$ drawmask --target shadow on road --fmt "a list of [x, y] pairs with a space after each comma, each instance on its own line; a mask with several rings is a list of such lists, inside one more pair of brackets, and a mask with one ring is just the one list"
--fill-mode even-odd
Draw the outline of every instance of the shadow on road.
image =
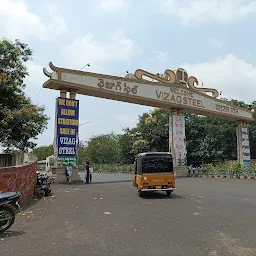
[[163, 199], [168, 200], [181, 199], [185, 199], [185, 198], [176, 194], [173, 194], [169, 197], [167, 197], [165, 193], [157, 192], [152, 192], [150, 193], [151, 192], [147, 193], [141, 198], [146, 199]]
[[22, 212], [23, 211], [24, 211], [36, 204], [44, 197], [36, 197], [32, 199], [29, 203], [21, 205]]
[[95, 184], [106, 184], [117, 183], [121, 183], [132, 182], [132, 180], [116, 180], [114, 181], [98, 181], [90, 183], [81, 182], [75, 183], [77, 182], [72, 183], [72, 182], [70, 183], [64, 182], [62, 183], [58, 183], [62, 185], [73, 186], [86, 185], [91, 186]]
[[25, 234], [25, 232], [23, 231], [7, 231], [5, 232], [0, 234], [0, 238], [4, 238], [18, 236]]
[[119, 183], [132, 182], [132, 180], [118, 180], [114, 181], [105, 181], [93, 182], [90, 184], [84, 184], [86, 185], [101, 184], [106, 184], [115, 183]]

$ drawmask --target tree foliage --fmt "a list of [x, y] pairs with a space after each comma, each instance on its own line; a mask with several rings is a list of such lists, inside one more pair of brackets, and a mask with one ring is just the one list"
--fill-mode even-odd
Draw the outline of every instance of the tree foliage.
[[88, 160], [95, 163], [105, 164], [110, 163], [117, 163], [119, 160], [120, 150], [119, 146], [118, 137], [112, 134], [108, 134], [106, 135], [102, 135], [94, 137], [88, 142], [88, 145], [86, 151], [86, 160]]
[[[125, 132], [119, 135], [107, 134], [94, 137], [85, 143], [81, 143], [79, 147], [78, 153], [79, 165], [85, 160], [89, 160], [96, 164], [103, 164], [118, 163], [129, 164], [133, 163], [135, 155], [142, 152], [149, 151], [168, 151], [169, 131], [168, 123], [169, 123], [169, 110], [156, 108], [148, 113], [142, 114], [136, 127], [131, 129], [127, 128], [123, 130]], [[185, 130], [186, 136], [187, 158], [188, 164], [199, 161], [204, 163], [217, 162], [221, 162], [227, 160], [237, 160], [237, 137], [236, 133], [237, 125], [236, 121], [225, 120], [185, 113]], [[251, 158], [256, 160], [256, 122], [248, 123], [249, 129], [249, 137], [251, 149]], [[249, 109], [254, 109], [254, 104], [246, 104], [241, 101], [231, 100], [232, 104]]]
[[49, 156], [53, 155], [54, 152], [53, 145], [48, 145], [50, 146], [42, 146], [34, 148], [34, 150], [32, 152], [33, 155], [37, 156], [39, 161], [42, 160], [44, 160]]
[[147, 141], [148, 145], [148, 150], [153, 151], [168, 151], [169, 148], [168, 143], [168, 132], [169, 114], [168, 110], [156, 108], [149, 113], [145, 113], [141, 116], [139, 117], [139, 121], [136, 130], [140, 135], [140, 139]]
[[149, 143], [148, 141], [141, 139], [137, 140], [133, 143], [133, 144], [131, 152], [135, 155], [136, 155], [143, 152], [148, 152], [150, 150]]
[[18, 40], [13, 41], [4, 40], [0, 40], [0, 84], [1, 82], [0, 91], [0, 144], [5, 147], [7, 147], [7, 151], [12, 148], [16, 148], [23, 151], [26, 151], [30, 148], [32, 148], [36, 145], [33, 141], [39, 134], [43, 132], [46, 127], [48, 118], [44, 113], [44, 107], [39, 106], [32, 104], [30, 98], [26, 97], [24, 91], [25, 85], [24, 80], [28, 73], [25, 63], [31, 59], [32, 53], [31, 49], [26, 44], [22, 43]]
[[133, 154], [132, 149], [134, 142], [134, 133], [133, 129], [130, 129], [128, 128], [124, 130], [125, 133], [119, 136], [119, 140], [120, 156], [120, 162], [124, 164], [128, 164], [133, 162], [134, 160], [134, 152]]

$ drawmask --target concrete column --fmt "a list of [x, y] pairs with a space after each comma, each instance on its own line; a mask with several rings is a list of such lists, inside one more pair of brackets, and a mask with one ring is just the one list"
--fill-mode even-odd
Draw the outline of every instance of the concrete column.
[[[186, 148], [185, 133], [185, 119], [184, 122], [184, 147], [185, 145], [184, 152], [185, 152], [184, 157], [183, 155], [181, 160], [180, 158], [177, 164], [179, 166], [185, 166], [186, 164]], [[177, 116], [184, 118], [183, 115], [183, 111], [182, 109], [178, 109], [177, 112]]]
[[238, 121], [237, 137], [237, 160], [241, 163], [243, 163], [242, 146], [242, 138], [241, 131], [242, 125], [242, 121]]
[[172, 130], [173, 126], [173, 120], [172, 111], [170, 111], [169, 116], [169, 151], [172, 155], [173, 153], [173, 128]]
[[[70, 91], [70, 99], [71, 99], [75, 100], [76, 98], [76, 92], [71, 90]], [[78, 155], [75, 156], [76, 160], [76, 167], [78, 164]], [[78, 128], [78, 132], [77, 137], [79, 137], [79, 125]], [[78, 143], [76, 149], [77, 151], [78, 149]]]
[[182, 109], [177, 109], [177, 114], [178, 116], [182, 116], [183, 114], [183, 113]]
[[174, 148], [173, 137], [173, 116], [177, 115], [177, 111], [176, 109], [172, 109], [170, 110], [169, 119], [169, 151], [172, 155], [173, 159], [173, 164], [175, 168], [176, 165], [176, 160]]
[[62, 98], [66, 98], [67, 91], [65, 90], [60, 90], [60, 97]]
[[76, 92], [72, 91], [70, 91], [70, 99], [76, 99]]
[[[183, 135], [185, 138], [185, 132], [182, 128], [181, 130], [176, 128], [175, 126], [175, 122], [181, 123], [181, 120], [176, 120], [182, 118], [184, 118], [182, 109], [176, 109], [172, 111], [172, 149], [173, 147], [172, 153], [174, 160], [175, 165], [174, 163], [175, 168], [176, 176], [184, 176], [187, 174], [186, 159], [186, 142], [178, 139], [183, 139]], [[175, 152], [175, 146], [177, 143], [177, 146], [184, 146], [182, 151], [185, 153], [183, 155], [183, 152], [181, 156], [180, 157], [177, 153], [179, 152]], [[177, 134], [173, 134], [176, 130]], [[184, 129], [186, 128], [184, 127], [183, 127]], [[185, 127], [185, 122], [184, 125]], [[174, 139], [176, 138], [177, 140]]]
[[249, 140], [249, 136], [248, 129], [247, 125], [245, 121], [238, 121], [237, 138], [237, 157], [239, 162], [247, 167], [251, 165], [250, 149]]

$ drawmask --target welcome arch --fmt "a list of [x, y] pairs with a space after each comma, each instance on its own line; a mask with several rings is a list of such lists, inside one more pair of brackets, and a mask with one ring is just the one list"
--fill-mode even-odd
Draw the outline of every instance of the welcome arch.
[[[167, 109], [170, 110], [169, 127], [169, 149], [174, 158], [177, 175], [184, 175], [185, 171], [186, 148], [185, 139], [185, 123], [183, 113], [184, 112], [238, 121], [237, 146], [238, 156], [238, 160], [248, 165], [250, 164], [250, 152], [247, 127], [245, 122], [254, 120], [252, 113], [245, 109], [235, 106], [228, 102], [218, 99], [219, 95], [218, 90], [211, 88], [199, 88], [197, 78], [190, 76], [182, 67], [175, 70], [167, 70], [162, 74], [153, 74], [141, 69], [136, 70], [134, 74], [129, 74], [124, 77], [113, 76], [109, 75], [62, 68], [54, 66], [50, 61], [49, 65], [52, 71], [50, 73], [46, 68], [42, 69], [44, 73], [49, 79], [43, 84], [43, 88], [58, 90], [60, 91], [60, 97], [56, 99], [55, 151], [56, 157], [66, 156], [71, 157], [75, 157], [78, 138], [78, 119], [79, 103], [76, 99], [76, 94], [80, 94], [131, 103]], [[67, 100], [67, 92], [71, 94]]]

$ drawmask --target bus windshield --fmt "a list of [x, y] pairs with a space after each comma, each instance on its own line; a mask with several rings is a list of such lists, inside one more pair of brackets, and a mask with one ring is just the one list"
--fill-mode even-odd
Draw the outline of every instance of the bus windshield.
[[173, 165], [172, 158], [168, 157], [162, 157], [158, 156], [160, 157], [145, 157], [142, 162], [142, 173], [156, 173], [169, 172], [173, 172]]

